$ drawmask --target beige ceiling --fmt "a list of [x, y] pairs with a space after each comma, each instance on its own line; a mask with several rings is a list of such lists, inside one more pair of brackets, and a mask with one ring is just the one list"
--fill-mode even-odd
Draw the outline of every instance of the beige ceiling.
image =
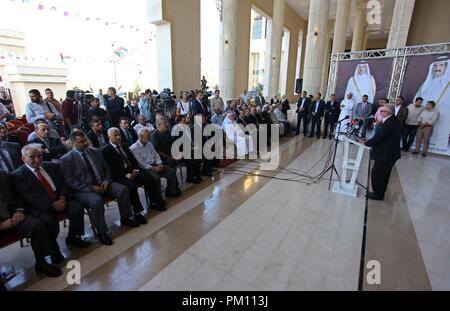
[[[381, 4], [382, 10], [382, 21], [380, 25], [369, 25], [368, 29], [370, 34], [370, 38], [387, 38], [390, 29], [392, 18], [395, 2], [395, 0], [379, 0]], [[301, 16], [306, 20], [308, 20], [309, 10], [310, 1], [316, 1], [314, 0], [286, 0], [289, 5]], [[353, 0], [352, 3], [351, 14], [348, 32], [348, 36], [351, 37], [353, 32], [353, 27], [355, 11], [354, 7], [355, 7], [356, 0]], [[330, 0], [330, 20], [335, 20], [337, 4], [338, 0]]]

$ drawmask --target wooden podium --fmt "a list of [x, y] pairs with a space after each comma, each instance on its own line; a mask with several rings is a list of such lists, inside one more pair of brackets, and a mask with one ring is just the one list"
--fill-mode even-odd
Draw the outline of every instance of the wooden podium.
[[[340, 181], [335, 182], [332, 188], [333, 192], [357, 198], [358, 188], [357, 181], [357, 177], [359, 173], [360, 167], [365, 150], [370, 150], [370, 148], [355, 141], [347, 137], [343, 137], [343, 160], [341, 172]], [[351, 159], [349, 155], [351, 146], [355, 146], [357, 149], [357, 154], [356, 158]], [[349, 182], [347, 178], [349, 172], [351, 172], [351, 177]]]

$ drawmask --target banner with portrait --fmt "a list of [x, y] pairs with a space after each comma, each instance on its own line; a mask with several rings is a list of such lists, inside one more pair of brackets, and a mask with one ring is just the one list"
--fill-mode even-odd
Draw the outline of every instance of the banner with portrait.
[[435, 101], [436, 107], [440, 114], [439, 118], [434, 126], [433, 132], [430, 142], [430, 151], [437, 154], [450, 155], [450, 92], [449, 88], [450, 78], [450, 53], [445, 54], [421, 55], [408, 56], [406, 59], [406, 68], [403, 81], [401, 93], [405, 98], [406, 103], [413, 103], [416, 97], [422, 97], [424, 100], [424, 105], [429, 101]]
[[393, 62], [393, 58], [381, 58], [377, 59], [353, 60], [340, 61], [338, 67], [336, 86], [336, 94], [339, 101], [343, 100], [348, 92], [353, 94], [352, 99], [355, 105], [361, 101], [363, 95], [368, 95], [370, 104], [376, 102], [380, 99], [388, 97], [388, 95], [392, 72]]

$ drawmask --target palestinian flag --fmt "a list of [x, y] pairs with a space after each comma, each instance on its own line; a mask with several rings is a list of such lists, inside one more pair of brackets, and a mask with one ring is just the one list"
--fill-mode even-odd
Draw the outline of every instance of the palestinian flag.
[[114, 52], [118, 57], [123, 58], [128, 52], [128, 50], [122, 46], [121, 46], [116, 50]]

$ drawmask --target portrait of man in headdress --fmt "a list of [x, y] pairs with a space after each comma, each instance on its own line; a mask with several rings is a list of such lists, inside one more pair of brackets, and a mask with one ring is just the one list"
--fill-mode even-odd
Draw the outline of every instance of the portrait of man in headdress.
[[431, 140], [431, 147], [440, 151], [446, 151], [449, 145], [450, 123], [450, 93], [449, 89], [450, 79], [450, 60], [448, 56], [439, 56], [434, 62], [430, 64], [427, 77], [418, 90], [415, 98], [420, 97], [424, 98], [424, 102], [433, 101], [436, 103], [436, 109], [440, 112], [440, 117], [434, 127], [434, 131]]
[[361, 98], [365, 95], [369, 96], [368, 101], [373, 104], [375, 98], [376, 92], [376, 83], [374, 78], [371, 74], [369, 64], [366, 62], [362, 62], [357, 64], [354, 75], [348, 81], [346, 91], [345, 93], [352, 93], [354, 101], [361, 101]]

